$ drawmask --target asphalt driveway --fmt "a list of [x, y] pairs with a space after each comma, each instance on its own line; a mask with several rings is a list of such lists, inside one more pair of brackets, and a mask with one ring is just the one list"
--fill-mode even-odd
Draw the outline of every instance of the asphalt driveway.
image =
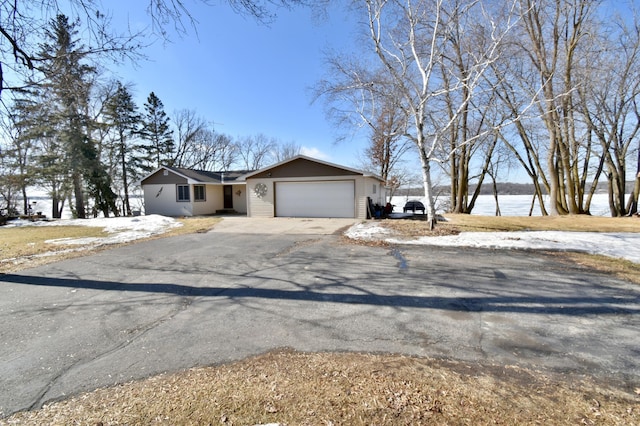
[[0, 410], [4, 416], [20, 410], [38, 407], [49, 400], [167, 371], [231, 361], [279, 347], [289, 347], [303, 351], [374, 351], [449, 358], [489, 364], [512, 364], [567, 373], [586, 374], [614, 380], [631, 389], [640, 383], [640, 288], [602, 274], [557, 262], [553, 256], [523, 252], [424, 247], [371, 247], [344, 243], [335, 233], [338, 227], [330, 232], [278, 234], [233, 232], [229, 229], [144, 242], [85, 257], [0, 276]]

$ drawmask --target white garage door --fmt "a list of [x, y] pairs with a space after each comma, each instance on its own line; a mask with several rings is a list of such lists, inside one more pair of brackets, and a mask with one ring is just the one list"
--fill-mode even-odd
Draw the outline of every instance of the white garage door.
[[355, 217], [355, 206], [354, 181], [324, 181], [320, 182], [276, 182], [275, 190], [276, 216], [281, 217], [316, 217], [349, 218]]

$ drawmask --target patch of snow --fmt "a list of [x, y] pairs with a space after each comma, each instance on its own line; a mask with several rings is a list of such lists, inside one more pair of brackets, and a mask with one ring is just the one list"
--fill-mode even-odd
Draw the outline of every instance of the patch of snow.
[[[469, 247], [507, 249], [514, 248], [519, 249], [577, 251], [605, 255], [610, 257], [626, 259], [640, 264], [640, 233], [609, 233], [542, 231], [508, 232], [464, 232], [459, 235], [423, 237], [412, 240], [401, 240], [392, 236], [389, 230], [372, 221], [355, 224], [344, 233], [349, 238], [367, 240], [378, 239], [393, 243], [421, 245]], [[163, 233], [182, 224], [173, 218], [157, 215], [86, 219], [65, 219], [50, 221], [35, 221], [17, 220], [9, 222], [5, 227], [29, 226], [63, 226], [67, 225], [100, 227], [112, 235], [101, 238], [82, 238], [72, 239], [66, 238], [48, 241], [54, 244], [80, 246], [79, 250], [100, 245], [123, 243]]]
[[26, 220], [16, 220], [8, 222], [4, 227], [37, 226], [85, 226], [102, 228], [111, 235], [104, 237], [76, 238], [64, 238], [45, 241], [49, 243], [60, 245], [71, 245], [94, 246], [123, 243], [164, 233], [173, 228], [183, 226], [181, 223], [172, 218], [159, 215], [150, 215], [146, 216], [122, 217], [83, 219], [64, 219], [45, 221], [37, 221], [33, 222]]
[[[402, 240], [397, 238], [384, 236], [380, 239], [393, 244], [402, 244], [444, 246], [471, 247], [499, 249], [523, 249], [584, 252], [629, 260], [635, 263], [640, 263], [640, 233], [605, 233], [583, 232], [545, 231], [521, 231], [519, 232], [463, 232], [457, 235], [422, 237], [412, 240]], [[376, 233], [381, 227], [374, 222], [353, 225], [346, 233], [349, 238], [369, 240], [375, 237]]]
[[389, 232], [385, 227], [380, 226], [373, 222], [369, 222], [365, 223], [361, 223], [354, 225], [345, 232], [345, 236], [352, 239], [364, 239], [368, 240], [373, 239], [377, 239], [381, 235], [389, 234]]

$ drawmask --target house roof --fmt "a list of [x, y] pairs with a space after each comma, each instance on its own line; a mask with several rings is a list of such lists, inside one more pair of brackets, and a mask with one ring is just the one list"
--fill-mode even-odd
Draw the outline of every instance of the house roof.
[[252, 171], [248, 170], [234, 171], [212, 171], [196, 170], [183, 168], [164, 166], [160, 167], [143, 178], [140, 182], [141, 184], [145, 184], [148, 180], [160, 172], [164, 170], [168, 171], [186, 180], [190, 184], [221, 184], [244, 183], [244, 176]]
[[244, 181], [244, 176], [252, 171], [248, 170], [236, 171], [211, 171], [195, 170], [183, 168], [165, 167], [165, 168], [180, 174], [189, 179], [196, 181], [198, 181], [193, 183], [229, 183], [239, 181]]
[[374, 178], [383, 182], [383, 179], [373, 174], [359, 170], [343, 166], [309, 157], [302, 155], [297, 155], [297, 156], [287, 159], [273, 165], [254, 171], [250, 171], [242, 178], [247, 179], [257, 175], [261, 175], [286, 164], [301, 160], [313, 162], [328, 167], [342, 170], [351, 174]]
[[320, 172], [318, 175], [336, 175], [348, 174], [374, 178], [382, 182], [382, 178], [370, 173], [301, 155], [293, 157], [261, 169], [256, 171], [250, 170], [228, 171], [207, 171], [165, 166], [160, 167], [142, 179], [139, 184], [152, 183], [171, 183], [157, 173], [164, 171], [168, 171], [174, 175], [182, 179], [185, 184], [242, 184], [246, 183], [246, 179], [254, 176], [258, 177], [271, 176], [270, 171], [274, 171], [274, 177], [278, 171], [282, 171], [282, 166], [292, 163], [296, 163], [298, 174], [303, 175], [309, 174], [311, 177]]

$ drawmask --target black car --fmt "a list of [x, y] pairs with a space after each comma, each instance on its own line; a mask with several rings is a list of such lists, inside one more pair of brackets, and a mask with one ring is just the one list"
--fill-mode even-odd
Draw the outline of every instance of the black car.
[[421, 211], [424, 215], [425, 211], [425, 208], [422, 202], [414, 200], [410, 201], [409, 201], [404, 205], [403, 210], [404, 213], [411, 211], [414, 213], [417, 211]]

